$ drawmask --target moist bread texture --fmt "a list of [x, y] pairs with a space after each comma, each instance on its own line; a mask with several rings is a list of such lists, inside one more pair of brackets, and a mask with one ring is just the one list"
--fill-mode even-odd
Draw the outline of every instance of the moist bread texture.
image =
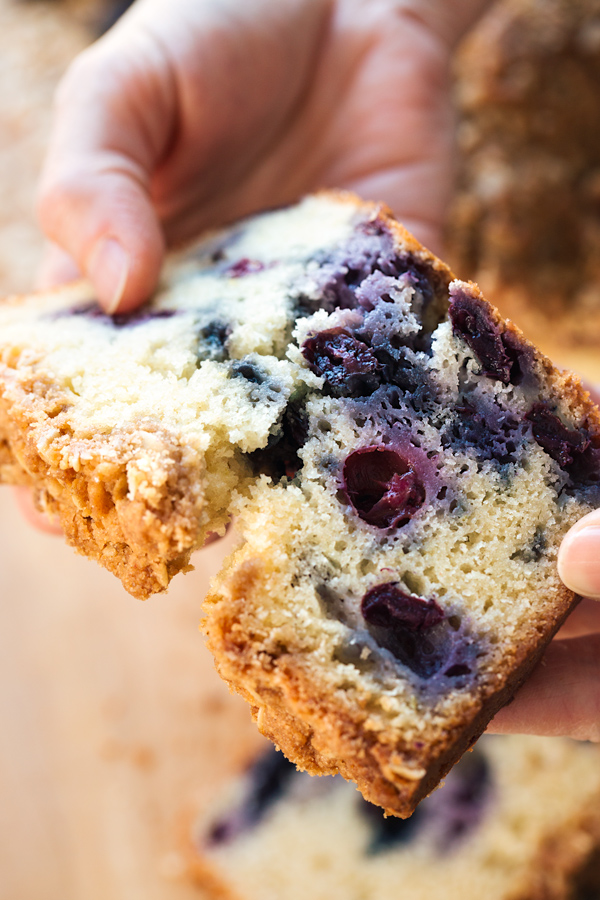
[[142, 309], [129, 315], [104, 316], [85, 283], [36, 295], [11, 298], [0, 305], [0, 478], [7, 483], [31, 485], [40, 508], [58, 517], [70, 544], [116, 574], [129, 592], [141, 599], [166, 588], [173, 575], [187, 568], [191, 552], [202, 545], [208, 532], [223, 532], [233, 488], [242, 488], [251, 472], [250, 455], [278, 436], [291, 394], [317, 381], [310, 371], [285, 358], [295, 317], [318, 306], [332, 266], [320, 266], [318, 260], [351, 238], [356, 207], [350, 198], [337, 202], [314, 199], [288, 213], [276, 213], [210, 239], [167, 269], [156, 296]]
[[582, 870], [592, 865], [600, 840], [600, 758], [598, 748], [561, 739], [486, 736], [453, 769], [443, 786], [426, 799], [409, 819], [385, 818], [381, 810], [367, 803], [339, 777], [315, 780], [298, 771], [272, 748], [256, 758], [246, 772], [226, 785], [212, 806], [195, 815], [184, 836], [184, 855], [190, 875], [213, 897], [234, 900], [383, 900], [399, 896], [404, 900], [539, 900], [575, 900]]
[[249, 219], [210, 239], [166, 272], [164, 285], [148, 306], [129, 316], [105, 317], [82, 286], [9, 302], [0, 310], [1, 474], [7, 482], [32, 484], [42, 506], [58, 514], [71, 543], [115, 572], [134, 595], [144, 597], [167, 586], [208, 532], [221, 529], [235, 513], [243, 538], [205, 602], [205, 626], [219, 673], [250, 702], [259, 727], [296, 763], [314, 774], [337, 774], [355, 781], [366, 798], [397, 815], [408, 815], [482, 732], [494, 713], [513, 696], [576, 601], [555, 574], [560, 538], [579, 517], [598, 505], [600, 466], [599, 415], [575, 377], [560, 373], [483, 299], [476, 285], [455, 280], [450, 270], [410, 236], [381, 205], [362, 203], [350, 194], [320, 194], [292, 207]]

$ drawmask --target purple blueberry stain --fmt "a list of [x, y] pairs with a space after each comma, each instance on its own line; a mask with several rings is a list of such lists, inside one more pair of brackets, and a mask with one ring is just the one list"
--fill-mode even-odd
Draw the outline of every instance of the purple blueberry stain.
[[303, 355], [312, 371], [324, 379], [328, 388], [336, 395], [354, 395], [363, 396], [373, 393], [380, 384], [379, 372], [380, 364], [368, 346], [351, 335], [343, 328], [335, 328], [317, 333], [303, 342], [302, 349]]
[[79, 316], [98, 321], [104, 324], [118, 328], [132, 327], [156, 320], [165, 320], [177, 315], [177, 311], [170, 309], [155, 309], [145, 306], [131, 312], [109, 315], [100, 307], [96, 301], [91, 301], [85, 304], [70, 307], [51, 314], [52, 319]]
[[371, 274], [364, 279], [356, 291], [356, 298], [361, 308], [368, 312], [374, 311], [380, 303], [393, 303], [392, 294], [402, 287], [399, 279], [384, 275], [384, 274], [378, 271]]
[[346, 458], [343, 468], [343, 478], [345, 491], [352, 506], [359, 517], [368, 524], [381, 529], [398, 528], [408, 524], [426, 501], [426, 489], [422, 477], [413, 460], [400, 452], [383, 446], [374, 446], [355, 450]]
[[[441, 273], [411, 253], [398, 253], [395, 244], [395, 239], [383, 218], [378, 216], [370, 220], [360, 222], [347, 242], [341, 247], [316, 259], [320, 267], [320, 287], [323, 298], [322, 307], [328, 311], [341, 308], [354, 308], [359, 304], [358, 292], [367, 278], [377, 272], [410, 283], [418, 294], [425, 320], [429, 319], [429, 309], [437, 305], [436, 322], [441, 320], [441, 311], [444, 304], [442, 298], [447, 295], [448, 280]], [[373, 296], [369, 302], [376, 303], [380, 298]], [[439, 300], [438, 304], [431, 302], [433, 298]]]
[[258, 260], [254, 260], [247, 258], [242, 258], [234, 263], [230, 264], [225, 271], [225, 274], [232, 278], [240, 278], [251, 274], [255, 274], [264, 270], [265, 268], [265, 264]]
[[488, 408], [478, 407], [466, 399], [460, 405], [455, 407], [452, 418], [441, 432], [442, 445], [463, 452], [471, 447], [476, 450], [478, 460], [494, 460], [500, 467], [516, 463], [524, 446], [525, 430], [517, 418], [511, 413], [496, 406]]
[[207, 360], [222, 362], [227, 359], [227, 342], [232, 332], [231, 326], [226, 322], [220, 319], [216, 319], [209, 322], [200, 329], [197, 355], [199, 362]]
[[325, 309], [332, 310], [338, 308], [354, 308], [358, 305], [356, 290], [369, 275], [381, 268], [387, 258], [393, 255], [393, 240], [388, 230], [381, 224], [372, 228], [373, 223], [361, 223], [344, 246], [321, 260], [323, 282], [321, 286]]

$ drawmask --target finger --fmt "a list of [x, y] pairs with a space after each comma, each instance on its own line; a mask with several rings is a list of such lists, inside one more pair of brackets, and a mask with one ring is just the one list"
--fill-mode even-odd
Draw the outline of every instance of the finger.
[[28, 522], [37, 529], [50, 534], [59, 535], [64, 534], [61, 528], [57, 522], [39, 510], [35, 505], [31, 490], [24, 487], [16, 487], [14, 490], [18, 507]]
[[563, 735], [582, 740], [600, 742], [600, 634], [566, 640], [553, 641], [549, 646], [541, 663], [534, 671], [531, 677], [516, 694], [514, 701], [499, 712], [488, 726], [488, 731], [495, 733], [522, 733], [553, 736]]
[[600, 634], [600, 605], [597, 601], [585, 598], [578, 605], [568, 618], [554, 638], [561, 640], [583, 636], [590, 634], [596, 633]]
[[141, 29], [135, 29], [129, 41], [107, 36], [79, 57], [68, 71], [57, 93], [55, 123], [41, 181], [38, 205], [39, 218], [46, 234], [67, 253], [94, 284], [99, 301], [108, 312], [127, 311], [147, 299], [156, 285], [164, 252], [164, 238], [147, 190], [152, 172], [170, 137], [173, 125], [171, 87], [159, 46]]
[[567, 587], [579, 594], [596, 600], [600, 599], [600, 510], [595, 510], [585, 516], [572, 527], [563, 540], [558, 554], [558, 571], [560, 577]]
[[48, 289], [80, 278], [81, 274], [73, 259], [58, 246], [50, 242], [47, 242], [36, 278], [36, 287], [40, 289]]

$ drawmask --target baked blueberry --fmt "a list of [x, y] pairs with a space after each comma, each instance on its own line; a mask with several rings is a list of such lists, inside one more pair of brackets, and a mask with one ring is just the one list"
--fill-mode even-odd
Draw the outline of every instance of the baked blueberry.
[[265, 267], [264, 263], [259, 260], [255, 260], [246, 258], [243, 258], [228, 266], [225, 274], [232, 278], [239, 278], [250, 274], [254, 274], [262, 271]]
[[425, 599], [407, 593], [394, 583], [386, 583], [373, 588], [364, 595], [361, 604], [361, 612], [378, 644], [388, 650], [417, 676], [428, 679], [441, 669], [448, 658], [448, 630], [443, 624], [445, 616], [442, 610], [433, 598]]
[[398, 452], [381, 446], [358, 449], [349, 455], [344, 463], [343, 474], [346, 493], [355, 511], [362, 520], [381, 529], [402, 527], [408, 523], [423, 505], [426, 493], [422, 478], [416, 470], [414, 463], [405, 458]]
[[562, 468], [567, 469], [577, 461], [581, 459], [590, 445], [590, 438], [588, 434], [578, 430], [570, 429], [544, 403], [535, 403], [525, 417], [531, 424], [533, 435], [536, 441]]
[[507, 353], [502, 339], [502, 335], [488, 308], [477, 302], [474, 297], [463, 291], [455, 291], [448, 311], [454, 331], [462, 337], [475, 354], [482, 367], [482, 374], [506, 384], [510, 383], [513, 363]]
[[342, 328], [338, 328], [318, 333], [304, 342], [302, 352], [312, 371], [324, 378], [327, 386], [337, 395], [353, 395], [360, 396], [371, 393], [379, 387], [380, 380], [379, 375], [380, 365], [368, 346], [355, 338]]

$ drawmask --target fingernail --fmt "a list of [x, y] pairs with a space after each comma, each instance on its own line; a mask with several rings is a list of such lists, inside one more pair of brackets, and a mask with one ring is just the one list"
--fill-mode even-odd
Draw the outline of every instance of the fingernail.
[[558, 568], [559, 576], [566, 586], [578, 594], [595, 599], [600, 599], [600, 524], [589, 524], [582, 527], [575, 526], [564, 539], [560, 548], [558, 559]]
[[113, 238], [102, 238], [92, 252], [88, 266], [88, 273], [98, 293], [99, 301], [109, 315], [116, 311], [123, 296], [130, 268], [130, 259], [129, 255], [118, 241]]

